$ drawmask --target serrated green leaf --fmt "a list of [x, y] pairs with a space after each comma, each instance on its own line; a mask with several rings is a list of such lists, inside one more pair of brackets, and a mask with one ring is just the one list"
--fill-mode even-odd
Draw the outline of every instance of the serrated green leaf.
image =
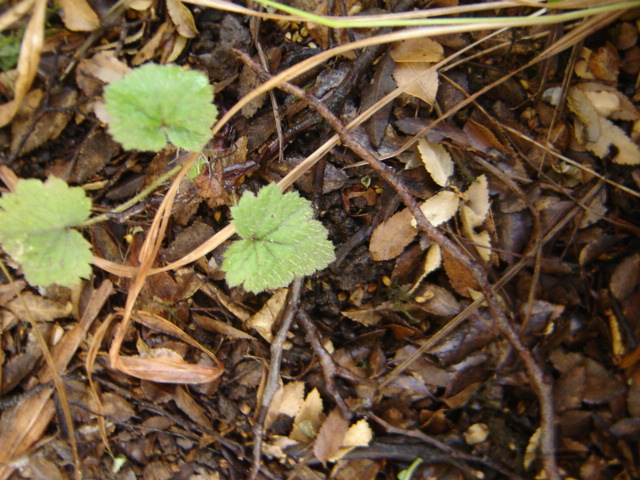
[[256, 197], [250, 191], [243, 195], [237, 206], [232, 207], [233, 224], [242, 239], [234, 243], [227, 249], [222, 267], [230, 286], [243, 285], [245, 289], [256, 293], [264, 290], [285, 287], [297, 276], [309, 275], [326, 267], [335, 258], [333, 244], [327, 239], [327, 231], [319, 221], [313, 219], [313, 211], [309, 202], [295, 193], [284, 194], [274, 183], [262, 188]]
[[92, 256], [89, 244], [79, 232], [69, 229], [82, 223], [90, 215], [91, 201], [79, 187], [70, 188], [65, 182], [52, 176], [46, 183], [36, 179], [21, 180], [16, 185], [16, 193], [5, 193], [0, 199], [0, 242], [5, 250], [11, 257], [22, 265], [27, 281], [32, 285], [47, 286], [54, 283], [65, 286], [74, 286], [82, 278], [90, 277]]
[[104, 91], [105, 107], [110, 117], [109, 128], [111, 135], [127, 149], [161, 151], [169, 141], [176, 146], [189, 151], [200, 151], [211, 138], [211, 128], [217, 117], [217, 110], [213, 103], [213, 88], [204, 74], [196, 71], [188, 71], [176, 65], [147, 64], [134, 70], [122, 79], [107, 86]]

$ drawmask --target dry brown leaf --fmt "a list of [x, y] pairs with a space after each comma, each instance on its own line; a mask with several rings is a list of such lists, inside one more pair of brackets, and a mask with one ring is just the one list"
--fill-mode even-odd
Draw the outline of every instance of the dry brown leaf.
[[439, 43], [429, 38], [423, 38], [404, 40], [395, 44], [390, 50], [390, 54], [394, 61], [398, 63], [436, 63], [440, 61], [444, 58], [444, 49]]
[[605, 204], [607, 200], [607, 192], [604, 188], [600, 190], [586, 206], [587, 207], [580, 218], [578, 228], [583, 229], [588, 227], [602, 219], [608, 210]]
[[493, 149], [506, 155], [508, 154], [506, 147], [499, 141], [490, 129], [470, 118], [468, 119], [463, 128], [463, 132], [466, 134], [469, 144], [476, 149], [489, 154]]
[[256, 340], [256, 338], [247, 333], [233, 327], [227, 323], [202, 315], [195, 313], [192, 313], [192, 317], [196, 326], [210, 332], [216, 332], [231, 338], [236, 338], [250, 340]]
[[373, 260], [378, 261], [388, 260], [396, 257], [401, 254], [405, 247], [411, 243], [417, 234], [417, 229], [410, 224], [413, 217], [410, 211], [406, 208], [392, 216], [387, 220], [376, 227], [371, 237], [369, 248]]
[[105, 51], [99, 52], [90, 58], [81, 60], [76, 69], [76, 82], [85, 95], [85, 96], [90, 97], [97, 94], [101, 88], [103, 84], [108, 84], [121, 79], [132, 70], [128, 65], [117, 58], [114, 51]]
[[424, 165], [434, 181], [441, 187], [445, 187], [454, 171], [454, 164], [448, 152], [441, 144], [429, 142], [426, 138], [421, 138], [418, 142], [417, 147]]
[[162, 47], [175, 33], [175, 27], [172, 22], [166, 21], [159, 27], [151, 39], [141, 48], [138, 51], [131, 61], [131, 65], [138, 66], [156, 57], [159, 53]]
[[332, 457], [337, 454], [348, 430], [349, 424], [348, 420], [343, 418], [338, 408], [330, 412], [325, 421], [322, 425], [315, 440], [313, 451], [317, 459], [324, 464]]
[[72, 312], [72, 305], [70, 302], [60, 303], [29, 292], [22, 293], [22, 300], [16, 297], [5, 305], [0, 317], [2, 320], [2, 328], [4, 332], [14, 324], [16, 320], [27, 321], [28, 319], [24, 306], [36, 322], [47, 322], [55, 319], [69, 317]]
[[318, 391], [315, 387], [306, 397], [299, 411], [295, 417], [292, 431], [289, 438], [299, 443], [307, 444], [314, 439], [321, 425], [323, 417], [323, 403]]
[[201, 406], [197, 403], [186, 389], [183, 386], [176, 388], [174, 399], [176, 404], [180, 410], [186, 414], [192, 421], [210, 431], [214, 429], [210, 418]]
[[[385, 54], [381, 60], [376, 64], [374, 74], [370, 84], [365, 85], [362, 94], [361, 110], [365, 110], [372, 106], [379, 100], [396, 89], [397, 85], [392, 76], [393, 70], [395, 65], [389, 54]], [[375, 148], [379, 147], [384, 137], [389, 120], [390, 113], [393, 106], [393, 102], [388, 102], [387, 104], [376, 111], [365, 125], [365, 130], [371, 143]]]
[[[631, 121], [635, 121], [640, 119], [640, 113], [633, 103], [629, 99], [627, 96], [614, 87], [600, 83], [588, 82], [575, 85], [575, 87], [583, 91], [596, 108], [601, 114], [614, 120]], [[618, 105], [617, 109], [610, 111], [611, 107], [614, 103]], [[611, 99], [611, 95], [615, 96], [616, 100]], [[598, 105], [603, 103], [605, 105]]]
[[618, 301], [623, 302], [634, 292], [638, 284], [640, 277], [640, 254], [634, 254], [623, 259], [615, 268], [611, 276], [609, 286], [612, 294]]
[[[258, 87], [261, 83], [255, 72], [248, 66], [244, 64], [239, 79], [238, 91], [239, 95], [244, 96], [254, 89]], [[252, 100], [243, 107], [241, 111], [246, 118], [252, 118], [255, 114], [262, 106], [266, 97], [266, 94], [262, 94]]]
[[280, 387], [274, 395], [268, 410], [264, 423], [265, 429], [269, 428], [279, 415], [285, 415], [293, 418], [300, 410], [304, 401], [304, 382], [298, 381], [294, 381]]
[[463, 297], [471, 297], [470, 289], [479, 290], [479, 286], [475, 278], [464, 265], [461, 261], [454, 257], [445, 250], [443, 252], [443, 263], [445, 271], [454, 290]]
[[191, 11], [179, 0], [166, 0], [167, 10], [171, 19], [176, 27], [177, 30], [180, 35], [186, 38], [195, 38], [199, 32], [198, 31]]
[[272, 332], [274, 324], [278, 319], [280, 313], [283, 309], [287, 294], [288, 289], [284, 288], [276, 291], [260, 310], [246, 321], [245, 324], [247, 328], [255, 329], [263, 338], [269, 342], [273, 341], [273, 334]]
[[[24, 399], [18, 404], [3, 411], [0, 420], [0, 431], [13, 433], [9, 435], [0, 435], [0, 479], [5, 480], [12, 474], [14, 468], [10, 466], [11, 461], [23, 454], [35, 443], [39, 440], [53, 417], [55, 410], [53, 402], [50, 398], [54, 388], [48, 388], [32, 397]], [[106, 301], [113, 291], [112, 284], [108, 281], [104, 281], [101, 285], [92, 295], [87, 305], [89, 305], [76, 326], [65, 334], [61, 341], [52, 350], [52, 354], [57, 371], [65, 371], [81, 342], [85, 340], [90, 327]], [[43, 384], [50, 381], [53, 375], [48, 367], [44, 366], [37, 375]]]
[[364, 325], [368, 326], [377, 325], [383, 317], [380, 311], [380, 307], [368, 304], [366, 304], [354, 310], [347, 310], [340, 312], [345, 316], [350, 319]]
[[79, 31], [84, 32], [93, 31], [100, 27], [100, 21], [97, 14], [95, 12], [87, 2], [86, 0], [60, 0], [59, 2], [63, 12], [61, 17], [66, 28], [72, 31]]
[[18, 76], [15, 86], [15, 92], [14, 99], [0, 106], [0, 128], [5, 126], [10, 123], [17, 111], [24, 97], [28, 91], [37, 73], [43, 44], [45, 13], [47, 3], [46, 0], [35, 0], [31, 17], [24, 34], [17, 66]]
[[281, 401], [277, 409], [278, 413], [286, 415], [290, 417], [295, 417], [300, 410], [304, 401], [304, 382], [298, 381], [287, 383], [283, 388]]
[[434, 105], [436, 95], [438, 88], [438, 75], [436, 70], [431, 63], [401, 63], [396, 65], [393, 76], [399, 86], [406, 94], [417, 97], [429, 105]]
[[77, 97], [77, 89], [65, 89], [51, 96], [49, 105], [53, 109], [43, 115], [38, 109], [45, 93], [39, 89], [34, 89], [26, 95], [12, 123], [11, 155], [22, 155], [39, 147], [48, 141], [57, 138], [67, 125], [72, 115], [71, 107], [75, 105]]
[[[126, 357], [120, 356], [115, 367], [123, 372], [138, 378], [162, 383], [194, 384], [211, 382], [219, 378], [222, 372], [221, 368], [217, 366], [211, 366], [191, 364], [172, 356], [168, 359], [162, 358], [144, 358], [136, 356]], [[167, 352], [157, 352], [158, 356]]]

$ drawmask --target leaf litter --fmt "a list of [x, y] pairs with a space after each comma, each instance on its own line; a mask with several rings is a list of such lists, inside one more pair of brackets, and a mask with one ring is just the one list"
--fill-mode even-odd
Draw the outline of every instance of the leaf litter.
[[[638, 102], [633, 59], [638, 49], [637, 24], [627, 19], [614, 22], [576, 51], [576, 66], [562, 91], [565, 69], [525, 70], [434, 126], [435, 121], [496, 78], [528, 62], [545, 47], [532, 28], [485, 40], [491, 49], [471, 46], [472, 61], [440, 73], [433, 66], [479, 37], [475, 32], [399, 42], [373, 56], [347, 54], [295, 80], [316, 92], [348, 121], [398, 87], [400, 95], [352, 134], [401, 178], [429, 220], [489, 274], [500, 294], [497, 298], [527, 348], [546, 367], [557, 429], [557, 461], [568, 477], [580, 479], [635, 478], [640, 467], [634, 456], [640, 427], [637, 224]], [[272, 478], [357, 478], [394, 477], [421, 459], [413, 478], [529, 478], [545, 476], [541, 411], [529, 379], [478, 296], [481, 286], [462, 260], [428, 238], [381, 178], [341, 145], [298, 188], [315, 205], [317, 220], [327, 227], [339, 261], [306, 279], [299, 305], [313, 320], [320, 349], [296, 320], [285, 338], [277, 392], [265, 415], [261, 467]], [[25, 457], [21, 478], [71, 477], [69, 438], [53, 419], [50, 382], [24, 306], [40, 324], [64, 378], [79, 440], [83, 478], [102, 478], [122, 457], [121, 478], [228, 478], [252, 468], [251, 446], [272, 354], [270, 350], [288, 306], [288, 288], [256, 295], [223, 282], [221, 248], [181, 270], [149, 276], [136, 305], [135, 321], [124, 337], [124, 350], [140, 354], [128, 367], [146, 377], [143, 381], [112, 368], [105, 360], [118, 307], [123, 307], [130, 280], [92, 268], [92, 280], [59, 296], [19, 284], [19, 298], [4, 277], [0, 292], [3, 326], [1, 430], [21, 433], [2, 450], [2, 479]], [[14, 177], [43, 179], [57, 173], [86, 190], [96, 211], [112, 211], [181, 157], [170, 148], [157, 155], [124, 151], [109, 139], [103, 89], [146, 62], [177, 63], [182, 71], [199, 71], [215, 86], [217, 107], [224, 113], [259, 76], [234, 58], [233, 47], [258, 58], [250, 39], [260, 40], [271, 72], [280, 71], [334, 44], [345, 44], [351, 31], [283, 22], [248, 23], [244, 17], [173, 1], [158, 10], [149, 2], [136, 2], [115, 22], [95, 3], [66, 1], [44, 29], [44, 2], [36, 2], [20, 26], [28, 28], [17, 69], [2, 74], [2, 152]], [[181, 185], [156, 266], [179, 259], [230, 224], [230, 208], [242, 194], [284, 177], [334, 133], [301, 100], [276, 93], [283, 136], [277, 139], [271, 102], [257, 102], [211, 139], [202, 131], [205, 168]], [[166, 189], [162, 186], [153, 195], [81, 236], [91, 242], [95, 253], [134, 270], [143, 257], [142, 242]], [[468, 319], [425, 351], [421, 350], [476, 299], [478, 305]], [[102, 43], [80, 47], [97, 25], [91, 11], [100, 17]], [[297, 6], [323, 14], [343, 14], [323, 3]], [[97, 297], [95, 287], [108, 275], [116, 288]], [[61, 434], [49, 446], [33, 443], [58, 427]], [[372, 7], [368, 2], [346, 2], [349, 14]], [[30, 276], [5, 255], [12, 274]], [[7, 170], [0, 169], [0, 177], [8, 188], [15, 183]], [[90, 389], [84, 366], [88, 357], [93, 382]], [[5, 78], [13, 78], [15, 90], [5, 87]]]

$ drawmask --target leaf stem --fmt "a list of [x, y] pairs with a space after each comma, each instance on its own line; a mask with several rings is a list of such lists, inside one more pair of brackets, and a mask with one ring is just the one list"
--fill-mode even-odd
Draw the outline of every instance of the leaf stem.
[[110, 211], [91, 218], [79, 225], [78, 228], [85, 228], [110, 219], [112, 215], [124, 212], [151, 194], [154, 190], [173, 177], [179, 172], [183, 164], [179, 164], [158, 178], [129, 200]]

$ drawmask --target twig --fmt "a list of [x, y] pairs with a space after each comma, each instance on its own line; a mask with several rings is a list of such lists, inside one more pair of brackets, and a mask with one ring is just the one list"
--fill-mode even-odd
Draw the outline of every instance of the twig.
[[305, 335], [307, 340], [311, 345], [320, 362], [322, 373], [327, 390], [334, 400], [341, 411], [344, 418], [350, 418], [352, 413], [345, 403], [337, 388], [334, 378], [337, 375], [335, 362], [323, 345], [316, 328], [308, 314], [302, 308], [298, 312], [298, 319], [300, 323], [305, 331]]
[[[284, 82], [278, 86], [287, 93], [304, 99], [323, 116], [339, 136], [343, 144], [368, 163], [377, 174], [392, 186], [412, 213], [419, 229], [461, 263], [477, 281], [500, 333], [507, 339], [520, 358], [540, 402], [541, 455], [545, 473], [550, 480], [561, 480], [555, 457], [555, 418], [551, 386], [546, 379], [545, 373], [536, 362], [532, 354], [522, 343], [501, 309], [497, 297], [482, 268], [460, 250], [458, 246], [429, 222], [417, 203], [402, 182], [390, 172], [384, 164], [363, 146], [349, 133], [344, 124], [317, 99], [299, 87]], [[267, 80], [271, 77], [246, 55], [242, 54], [241, 59]]]
[[249, 480], [255, 480], [261, 468], [261, 461], [262, 443], [265, 432], [264, 424], [269, 407], [274, 396], [278, 389], [283, 346], [292, 323], [298, 309], [299, 302], [302, 285], [302, 278], [296, 278], [291, 286], [287, 300], [285, 309], [280, 327], [272, 342], [270, 350], [271, 356], [269, 370], [267, 379], [259, 407], [258, 413], [253, 430], [254, 436], [252, 466]]

